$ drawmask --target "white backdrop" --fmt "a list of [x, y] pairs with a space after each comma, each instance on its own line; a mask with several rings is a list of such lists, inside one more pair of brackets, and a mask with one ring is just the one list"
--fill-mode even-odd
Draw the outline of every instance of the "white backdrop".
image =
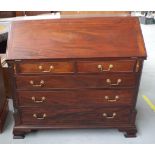
[[114, 11], [151, 11], [155, 10], [155, 0], [0, 0], [0, 10], [3, 11], [7, 11], [5, 10], [12, 11], [19, 11], [23, 10], [30, 11], [28, 10], [39, 11], [44, 10], [59, 11], [63, 11], [67, 10], [74, 11], [80, 11], [89, 10], [94, 11], [98, 10], [107, 11], [109, 10]]

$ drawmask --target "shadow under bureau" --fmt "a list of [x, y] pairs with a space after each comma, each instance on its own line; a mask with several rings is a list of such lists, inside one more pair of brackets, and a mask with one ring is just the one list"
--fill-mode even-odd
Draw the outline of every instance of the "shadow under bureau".
[[139, 23], [138, 18], [134, 17], [93, 17], [91, 18], [70, 18], [47, 20], [16, 21], [12, 23], [8, 44], [7, 59], [12, 80], [12, 87], [14, 107], [14, 111], [15, 125], [13, 130], [14, 138], [22, 138], [27, 133], [32, 131], [44, 129], [73, 128], [115, 128], [125, 133], [125, 137], [135, 137], [137, 132], [135, 124], [136, 112], [135, 108], [142, 69], [143, 61], [146, 57], [146, 53], [143, 39]]

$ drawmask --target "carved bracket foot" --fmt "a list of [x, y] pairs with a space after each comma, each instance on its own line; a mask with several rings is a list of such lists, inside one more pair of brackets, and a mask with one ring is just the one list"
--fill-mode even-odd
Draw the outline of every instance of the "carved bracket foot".
[[123, 128], [119, 129], [120, 132], [124, 132], [125, 134], [123, 135], [127, 138], [137, 137], [136, 136], [137, 131], [136, 127], [132, 127], [134, 128]]
[[21, 128], [17, 129], [19, 128], [14, 128], [13, 133], [13, 138], [16, 139], [22, 139], [26, 136], [24, 135], [28, 133], [32, 131], [29, 129], [19, 129]]

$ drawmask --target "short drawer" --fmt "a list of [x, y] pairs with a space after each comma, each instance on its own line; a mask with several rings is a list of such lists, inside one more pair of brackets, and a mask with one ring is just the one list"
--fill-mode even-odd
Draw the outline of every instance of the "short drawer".
[[136, 60], [114, 60], [112, 61], [81, 61], [77, 62], [77, 69], [79, 73], [96, 73], [113, 72], [133, 72], [135, 68], [135, 66]]
[[77, 93], [74, 91], [18, 91], [19, 105], [22, 106], [44, 106], [48, 105], [53, 106], [58, 106], [71, 104], [76, 105], [78, 102], [78, 93]]
[[37, 62], [31, 63], [33, 62], [28, 63], [30, 62], [26, 62], [24, 63], [17, 63], [16, 66], [16, 72], [21, 73], [33, 73], [31, 74], [36, 73], [49, 74], [56, 73], [73, 73], [74, 71], [74, 67], [73, 62]]
[[20, 113], [21, 111], [21, 119], [23, 124], [28, 125], [35, 125], [33, 124], [40, 125], [56, 125], [52, 127], [56, 127], [58, 125], [62, 125], [67, 127], [67, 125], [73, 125], [75, 128], [76, 124], [77, 126], [82, 125], [86, 127], [89, 126], [96, 125], [100, 125], [104, 126], [104, 124], [117, 123], [128, 123], [130, 120], [130, 113], [131, 113], [130, 109], [126, 108], [98, 108], [90, 107], [83, 109], [85, 108], [71, 108], [73, 107], [67, 108], [34, 108], [30, 107], [32, 108], [21, 108]]
[[26, 90], [28, 89], [33, 90], [55, 89], [67, 89], [90, 88], [114, 88], [131, 87], [135, 87], [137, 79], [135, 74], [129, 73], [131, 74], [119, 73], [112, 73], [114, 74], [109, 73], [111, 74], [99, 75], [81, 75], [73, 76], [75, 75], [60, 76], [55, 75], [49, 76], [51, 75], [29, 76], [17, 76], [16, 79], [17, 89]]
[[110, 106], [114, 106], [121, 105], [119, 106], [127, 105], [131, 105], [133, 104], [134, 94], [135, 96], [135, 91], [132, 89], [125, 89], [123, 90], [91, 90], [83, 91], [81, 96], [83, 104], [84, 103], [90, 105], [90, 104], [93, 105], [97, 105]]
[[28, 89], [32, 90], [36, 90], [53, 89], [58, 89], [65, 88], [63, 89], [72, 88], [76, 88], [80, 85], [77, 85], [81, 82], [79, 81], [78, 81], [76, 77], [71, 75], [63, 76], [51, 75], [53, 76], [47, 75], [33, 76], [29, 76], [30, 75], [26, 76], [18, 76], [16, 77], [16, 81], [17, 89], [21, 89], [24, 90]]
[[69, 105], [74, 105], [84, 107], [84, 106], [95, 105], [107, 106], [112, 105], [131, 105], [133, 102], [134, 95], [135, 91], [133, 89], [125, 90], [90, 90], [80, 89], [82, 90], [66, 91], [18, 91], [18, 95], [19, 101], [20, 106], [36, 106], [40, 105], [44, 106], [49, 105], [53, 106], [58, 105], [56, 106]]

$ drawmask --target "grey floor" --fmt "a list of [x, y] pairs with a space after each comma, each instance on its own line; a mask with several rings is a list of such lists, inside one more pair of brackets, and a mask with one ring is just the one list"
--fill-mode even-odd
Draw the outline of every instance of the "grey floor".
[[[92, 144], [99, 143], [151, 143], [155, 143], [155, 112], [151, 109], [150, 108], [143, 99], [141, 95], [145, 95], [155, 103], [155, 47], [155, 25], [142, 25], [142, 29], [146, 46], [146, 47], [148, 54], [148, 58], [146, 62], [145, 60], [144, 67], [140, 88], [137, 104], [137, 109], [138, 111], [137, 118], [136, 122], [138, 130], [137, 138], [124, 138], [123, 134], [114, 129], [89, 129], [81, 130], [83, 129], [75, 130], [56, 130], [44, 131], [40, 131], [33, 133], [27, 134], [25, 138], [26, 139], [20, 139], [17, 140], [13, 139], [12, 132], [14, 122], [13, 121], [12, 111], [11, 110], [8, 116], [6, 123], [4, 132], [0, 135], [0, 143], [28, 143], [26, 144], [33, 143], [56, 143], [62, 144], [67, 143], [71, 144], [72, 143], [77, 144], [82, 143], [94, 143]], [[10, 109], [12, 105], [12, 101], [10, 99], [9, 103], [10, 105]]]

